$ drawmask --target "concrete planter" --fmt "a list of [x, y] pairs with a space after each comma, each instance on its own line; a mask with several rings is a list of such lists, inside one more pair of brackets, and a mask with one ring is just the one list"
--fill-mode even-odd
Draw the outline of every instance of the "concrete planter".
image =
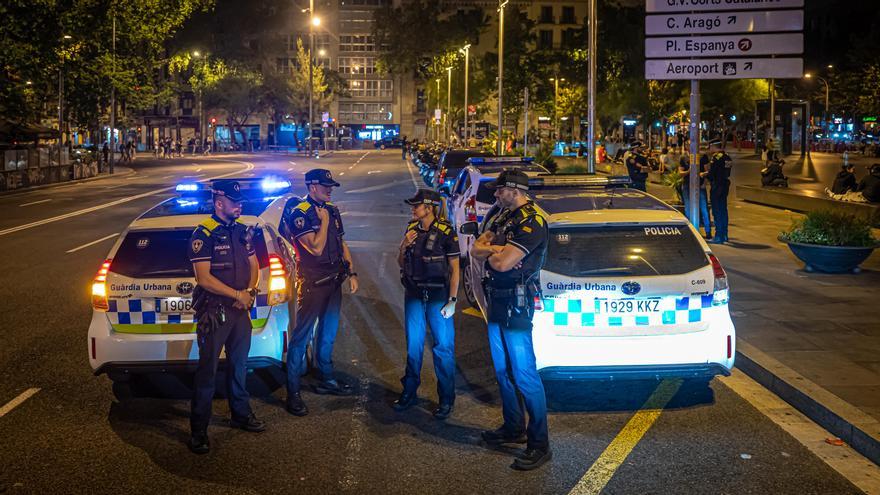
[[828, 273], [856, 273], [860, 271], [859, 265], [871, 255], [876, 246], [870, 247], [829, 246], [791, 242], [784, 239], [780, 236], [779, 240], [786, 243], [797, 258], [805, 263], [805, 270], [809, 272], [817, 271]]

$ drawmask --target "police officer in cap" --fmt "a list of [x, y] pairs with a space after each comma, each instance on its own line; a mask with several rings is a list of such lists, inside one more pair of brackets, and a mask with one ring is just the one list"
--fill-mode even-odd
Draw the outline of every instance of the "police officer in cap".
[[212, 401], [215, 389], [215, 376], [220, 358], [221, 348], [225, 348], [227, 367], [227, 392], [231, 414], [231, 426], [251, 432], [263, 432], [266, 425], [255, 417], [249, 403], [249, 395], [245, 387], [247, 358], [251, 346], [252, 328], [249, 311], [255, 300], [259, 275], [259, 266], [251, 240], [251, 231], [237, 219], [241, 216], [243, 198], [238, 181], [216, 181], [213, 185], [214, 214], [200, 223], [191, 236], [188, 255], [193, 265], [197, 284], [193, 299], [207, 305], [207, 313], [199, 317], [198, 332], [199, 361], [194, 378], [194, 393], [191, 406], [191, 426], [192, 434], [189, 447], [194, 453], [203, 454], [209, 451], [207, 429], [211, 416]]
[[723, 243], [728, 242], [728, 207], [727, 203], [729, 191], [732, 160], [721, 148], [721, 140], [710, 141], [707, 154], [703, 155], [700, 160], [701, 170], [704, 166], [708, 166], [708, 173], [707, 178], [711, 184], [710, 195], [711, 209], [715, 224], [715, 237], [709, 243]]
[[434, 366], [438, 384], [439, 408], [433, 412], [436, 419], [446, 419], [452, 412], [455, 396], [455, 381], [454, 330], [453, 322], [459, 279], [459, 257], [460, 253], [457, 234], [451, 224], [445, 220], [441, 195], [434, 190], [420, 189], [414, 196], [404, 201], [411, 206], [413, 219], [408, 225], [399, 249], [398, 262], [401, 268], [402, 282], [405, 288], [405, 329], [407, 344], [407, 360], [405, 374], [401, 381], [403, 385], [403, 393], [393, 406], [396, 411], [403, 411], [415, 403], [420, 380], [426, 325], [430, 326], [433, 342], [432, 347]]
[[[540, 282], [538, 278], [543, 265], [548, 243], [548, 229], [546, 221], [537, 211], [527, 195], [528, 177], [519, 170], [506, 170], [487, 186], [497, 189], [494, 194], [500, 205], [508, 211], [479, 237], [470, 253], [478, 260], [485, 260], [487, 275], [483, 282], [488, 304], [487, 317], [490, 350], [501, 395], [504, 423], [499, 429], [482, 432], [482, 438], [487, 444], [527, 443], [527, 447], [515, 460], [511, 467], [522, 470], [536, 469], [552, 457], [549, 442], [546, 401], [543, 384], [537, 372], [531, 332], [535, 300], [540, 298]], [[527, 426], [522, 404], [529, 416]]]
[[633, 188], [646, 192], [646, 184], [650, 167], [647, 158], [641, 151], [642, 143], [638, 141], [631, 144], [630, 154], [627, 157], [625, 163]]
[[300, 394], [301, 376], [305, 368], [306, 347], [315, 331], [312, 369], [320, 383], [314, 387], [315, 393], [345, 396], [353, 393], [351, 386], [334, 378], [332, 352], [339, 324], [342, 284], [348, 276], [352, 295], [358, 288], [357, 273], [353, 272], [351, 254], [343, 238], [344, 231], [339, 209], [330, 202], [333, 187], [339, 186], [327, 169], [313, 169], [305, 174], [305, 183], [308, 188], [308, 197], [289, 212], [286, 222], [297, 260], [298, 295], [296, 321], [288, 347], [287, 362], [287, 411], [295, 416], [306, 416], [308, 410]]

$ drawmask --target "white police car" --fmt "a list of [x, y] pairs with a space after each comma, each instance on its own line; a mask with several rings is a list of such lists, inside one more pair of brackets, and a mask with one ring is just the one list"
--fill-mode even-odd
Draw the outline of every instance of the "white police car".
[[[120, 236], [108, 254], [92, 283], [91, 292], [93, 312], [88, 334], [89, 362], [96, 375], [106, 373], [115, 382], [129, 382], [132, 376], [156, 372], [193, 371], [198, 360], [198, 349], [191, 295], [196, 282], [191, 264], [187, 257], [188, 242], [195, 227], [214, 211], [208, 184], [182, 184], [176, 187], [180, 195], [162, 202], [133, 221]], [[278, 229], [286, 201], [291, 198], [289, 181], [266, 179], [238, 179], [246, 199], [239, 222], [255, 227], [253, 241], [260, 267], [259, 295], [251, 312], [253, 334], [248, 363], [249, 368], [280, 367], [286, 346], [288, 326], [294, 312], [294, 305], [291, 301], [294, 263], [292, 246], [279, 235]]]
[[[728, 309], [729, 288], [726, 273], [699, 233], [677, 211], [652, 196], [633, 189], [615, 187], [616, 179], [555, 176], [530, 180], [530, 195], [549, 224], [549, 246], [540, 279], [543, 296], [536, 300], [533, 338], [538, 370], [545, 379], [690, 377], [728, 375], [734, 363], [735, 331]], [[466, 269], [473, 271], [473, 280], [482, 280], [484, 265], [472, 260]], [[485, 315], [485, 297], [481, 288], [475, 287], [476, 300]]]

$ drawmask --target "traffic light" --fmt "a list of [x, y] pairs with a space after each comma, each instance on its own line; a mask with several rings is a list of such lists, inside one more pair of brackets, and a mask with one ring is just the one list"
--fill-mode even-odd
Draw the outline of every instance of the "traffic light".
[[209, 127], [213, 127], [216, 123], [216, 118], [211, 118], [210, 121]]

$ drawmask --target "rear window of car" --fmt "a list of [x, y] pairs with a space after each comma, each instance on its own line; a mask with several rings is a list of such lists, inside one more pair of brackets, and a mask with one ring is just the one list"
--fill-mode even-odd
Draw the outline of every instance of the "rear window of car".
[[[169, 278], [190, 277], [194, 276], [193, 268], [188, 256], [188, 245], [193, 229], [187, 229], [130, 231], [122, 242], [111, 263], [111, 272], [131, 278]], [[255, 229], [254, 242], [257, 258], [261, 268], [268, 266], [268, 252], [261, 229]]]
[[476, 201], [480, 203], [487, 204], [494, 204], [496, 200], [494, 196], [495, 189], [490, 189], [485, 185], [492, 181], [492, 179], [485, 179], [480, 181], [476, 194]]
[[636, 226], [612, 226], [565, 228], [551, 228], [549, 244], [544, 270], [573, 277], [632, 276], [655, 276], [684, 274], [706, 266], [709, 262], [700, 244], [686, 225], [640, 225]]
[[442, 166], [447, 169], [447, 175], [457, 174], [459, 170], [467, 166], [467, 159], [473, 157], [484, 156], [488, 156], [488, 153], [477, 151], [459, 151], [457, 152], [447, 152], [444, 156]]

